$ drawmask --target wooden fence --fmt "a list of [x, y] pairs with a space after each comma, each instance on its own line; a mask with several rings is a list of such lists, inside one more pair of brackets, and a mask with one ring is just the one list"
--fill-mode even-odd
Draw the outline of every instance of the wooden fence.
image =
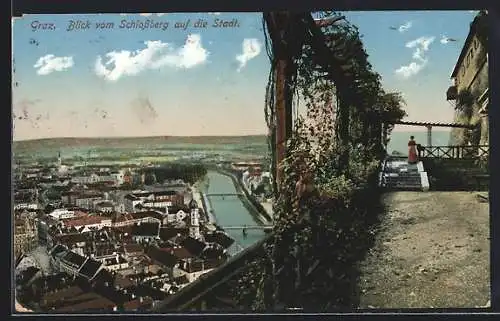
[[482, 157], [488, 157], [489, 153], [489, 145], [478, 145], [474, 146], [470, 145], [465, 146], [418, 146], [418, 152], [419, 158], [438, 158], [461, 159], [472, 159]]

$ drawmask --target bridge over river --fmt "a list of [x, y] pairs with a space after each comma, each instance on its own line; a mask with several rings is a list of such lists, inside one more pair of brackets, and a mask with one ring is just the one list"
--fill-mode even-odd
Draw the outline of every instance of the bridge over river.
[[224, 226], [224, 230], [263, 230], [265, 231], [272, 230], [273, 226], [271, 225], [251, 225], [249, 226], [244, 225], [240, 226]]
[[[242, 201], [240, 196], [244, 194], [238, 192], [231, 178], [216, 171], [209, 171], [207, 175], [208, 188], [205, 192], [204, 195], [209, 203], [217, 224], [229, 234], [236, 241], [234, 247], [228, 250], [233, 255], [261, 240], [272, 227], [261, 225], [254, 218]], [[241, 231], [246, 230], [245, 236]]]
[[215, 197], [238, 196], [243, 196], [243, 193], [239, 193], [235, 192], [236, 193], [212, 193], [204, 194], [208, 197]]

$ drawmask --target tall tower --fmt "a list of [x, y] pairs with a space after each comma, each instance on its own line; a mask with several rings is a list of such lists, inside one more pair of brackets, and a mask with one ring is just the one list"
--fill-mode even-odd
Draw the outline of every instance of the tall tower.
[[193, 238], [198, 239], [202, 236], [200, 235], [199, 222], [199, 212], [198, 208], [194, 209], [191, 209], [190, 216], [189, 235]]
[[58, 168], [61, 168], [62, 164], [61, 152], [59, 150], [58, 157], [58, 161], [57, 165], [58, 163]]

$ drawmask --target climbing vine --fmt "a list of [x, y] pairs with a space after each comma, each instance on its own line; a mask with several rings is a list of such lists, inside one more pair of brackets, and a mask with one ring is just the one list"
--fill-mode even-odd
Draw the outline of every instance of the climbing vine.
[[[371, 242], [373, 234], [371, 229], [376, 221], [379, 198], [376, 190], [379, 165], [385, 154], [382, 122], [402, 119], [406, 115], [402, 107], [404, 101], [399, 93], [386, 93], [382, 88], [379, 75], [373, 71], [364, 48], [357, 28], [346, 22], [321, 27], [327, 46], [333, 53], [329, 59], [338, 61], [338, 70], [346, 70], [345, 74], [336, 74], [320, 65], [316, 48], [306, 33], [300, 56], [295, 58], [296, 76], [289, 85], [293, 88], [298, 101], [295, 107], [305, 106], [304, 112], [295, 114], [293, 134], [287, 143], [287, 155], [281, 166], [283, 177], [279, 185], [274, 184], [275, 196], [273, 207], [275, 226], [272, 236], [264, 245], [266, 254], [250, 264], [240, 279], [236, 294], [240, 306], [257, 310], [272, 310], [289, 307], [297, 307], [319, 311], [349, 307], [356, 304], [352, 299], [356, 282], [355, 266]], [[274, 71], [275, 59], [267, 41], [266, 46], [271, 63], [271, 68], [266, 93], [266, 119], [269, 129], [269, 145], [274, 165], [276, 117], [274, 107], [275, 75]], [[340, 17], [336, 12], [319, 12], [317, 18]]]

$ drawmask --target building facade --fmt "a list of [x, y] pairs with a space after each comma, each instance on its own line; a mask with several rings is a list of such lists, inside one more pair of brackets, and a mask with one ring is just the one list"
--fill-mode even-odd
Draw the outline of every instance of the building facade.
[[38, 233], [37, 226], [34, 219], [27, 218], [22, 220], [15, 220], [14, 239], [14, 258], [23, 253], [29, 252], [38, 246]]
[[447, 91], [447, 100], [452, 102], [455, 107], [455, 122], [463, 124], [473, 125], [475, 129], [454, 128], [451, 132], [450, 141], [450, 145], [489, 145], [488, 116], [488, 108], [489, 102], [488, 95], [489, 91], [488, 74], [488, 53], [486, 19], [487, 19], [487, 12], [482, 11], [475, 18], [470, 26], [470, 30], [451, 76], [453, 84]]

